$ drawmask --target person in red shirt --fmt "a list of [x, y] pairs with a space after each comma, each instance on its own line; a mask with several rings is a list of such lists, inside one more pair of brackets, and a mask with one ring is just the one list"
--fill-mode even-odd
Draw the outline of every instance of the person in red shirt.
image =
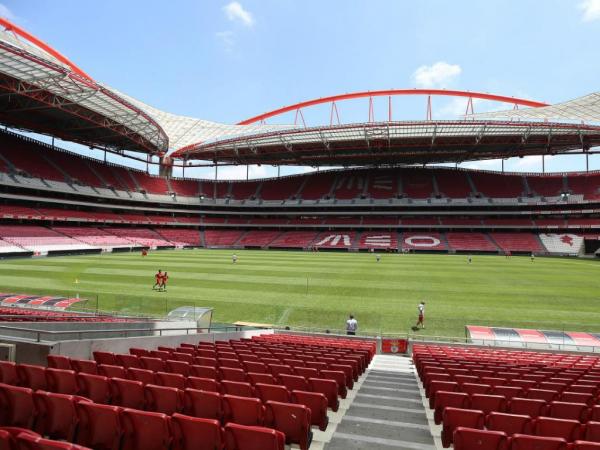
[[162, 283], [163, 275], [161, 270], [159, 269], [157, 273], [155, 275], [155, 285], [153, 286], [153, 290], [154, 290], [158, 287], [159, 289]]
[[165, 271], [162, 277], [162, 281], [159, 290], [166, 291], [166, 284], [168, 280], [168, 273], [166, 272]]

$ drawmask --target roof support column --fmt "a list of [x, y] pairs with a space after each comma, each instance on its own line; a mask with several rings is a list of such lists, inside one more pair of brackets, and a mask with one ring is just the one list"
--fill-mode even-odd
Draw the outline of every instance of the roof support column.
[[542, 155], [542, 173], [545, 173], [545, 155]]
[[213, 198], [216, 204], [217, 190], [218, 171], [218, 163], [215, 158], [215, 176], [213, 186]]
[[246, 168], [246, 181], [250, 180], [249, 179], [249, 166], [247, 163]]
[[505, 170], [504, 165], [504, 161], [505, 161], [503, 157], [501, 160], [501, 171], [503, 174]]
[[586, 160], [586, 172], [589, 172], [589, 153], [586, 152], [585, 156]]

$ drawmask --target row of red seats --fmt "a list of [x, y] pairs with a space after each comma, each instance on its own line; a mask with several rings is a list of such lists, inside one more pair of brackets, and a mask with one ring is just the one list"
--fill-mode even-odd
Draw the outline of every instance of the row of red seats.
[[18, 427], [0, 427], [0, 449], [3, 450], [89, 450], [89, 448], [66, 442], [53, 440], [44, 438], [34, 431]]
[[456, 449], [455, 434], [456, 429], [460, 427], [501, 432], [508, 436], [513, 436], [517, 434], [532, 435], [547, 438], [558, 438], [566, 442], [573, 442], [579, 440], [583, 440], [600, 445], [600, 422], [591, 421], [584, 425], [574, 420], [546, 417], [532, 418], [526, 415], [491, 412], [487, 414], [483, 411], [455, 408], [449, 407], [444, 411], [442, 433], [442, 445], [447, 448], [454, 443]]
[[482, 430], [460, 427], [454, 431], [454, 449], [457, 450], [600, 450], [600, 444], [592, 442], [578, 440], [568, 444], [564, 439], [555, 437], [544, 437], [531, 435], [515, 434], [510, 437], [503, 432], [499, 431]]
[[89, 316], [66, 312], [45, 310], [39, 310], [23, 308], [0, 307], [0, 314], [2, 321], [58, 321], [95, 322], [129, 322], [133, 321], [132, 319], [104, 316]]
[[[290, 442], [297, 438], [292, 433], [296, 431], [296, 417], [290, 416], [288, 411], [281, 415], [280, 410], [284, 404], [269, 402], [271, 425], [282, 429], [288, 433], [270, 428], [228, 422], [222, 430], [219, 420], [184, 415], [177, 412], [167, 414], [163, 412], [147, 411], [119, 406], [95, 403], [84, 397], [33, 390], [28, 388], [0, 384], [0, 424], [5, 426], [32, 429], [44, 436], [78, 443], [84, 447], [64, 443], [54, 444], [42, 438], [33, 438], [31, 447], [21, 445], [20, 432], [17, 437], [18, 449], [37, 450], [63, 449], [142, 450], [249, 450], [256, 449], [283, 450], [287, 437]], [[191, 413], [196, 413], [195, 407], [204, 408], [203, 391], [188, 390], [185, 395], [198, 396], [192, 399]], [[4, 441], [11, 445], [9, 438]]]

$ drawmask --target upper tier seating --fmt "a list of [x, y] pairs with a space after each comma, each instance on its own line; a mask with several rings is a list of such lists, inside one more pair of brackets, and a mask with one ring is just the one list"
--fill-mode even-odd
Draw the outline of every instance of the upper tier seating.
[[21, 247], [34, 252], [44, 252], [58, 250], [64, 250], [83, 249], [92, 248], [87, 244], [61, 234], [48, 228], [36, 226], [8, 225], [0, 225], [0, 238], [5, 241], [16, 246]]
[[300, 193], [300, 197], [304, 200], [317, 200], [322, 198], [329, 194], [332, 188], [334, 180], [336, 179], [335, 173], [330, 172], [328, 173], [317, 173], [309, 174]]
[[238, 182], [232, 183], [231, 192], [231, 198], [238, 200], [247, 200], [256, 198], [257, 191], [261, 183], [256, 181], [247, 181], [245, 182]]
[[288, 231], [290, 232], [285, 232], [278, 236], [274, 241], [269, 244], [269, 247], [292, 248], [308, 248], [318, 235], [318, 232], [314, 231]]
[[592, 200], [596, 200], [600, 199], [600, 174], [596, 173], [592, 174], [580, 174], [576, 176], [569, 176], [567, 179], [568, 188], [572, 194], [579, 194], [584, 196], [584, 199]]
[[104, 229], [112, 234], [125, 238], [129, 241], [134, 242], [143, 246], [153, 247], [166, 246], [172, 246], [173, 244], [154, 231], [149, 229], [135, 228], [118, 228], [110, 227]]
[[52, 151], [45, 147], [39, 146], [32, 142], [20, 139], [7, 134], [0, 135], [1, 143], [1, 149], [2, 157], [9, 161], [18, 171], [23, 171], [32, 176], [50, 180], [61, 181], [65, 182], [65, 177], [63, 173], [54, 166], [45, 161], [43, 156]]
[[349, 200], [359, 198], [365, 189], [366, 179], [366, 173], [363, 171], [348, 172], [348, 175], [341, 175], [337, 177], [334, 190], [334, 198], [342, 200]]
[[140, 171], [131, 170], [130, 172], [137, 182], [141, 189], [149, 193], [154, 194], [165, 195], [169, 193], [169, 187], [167, 183], [166, 178], [156, 176], [152, 176]]
[[510, 175], [494, 173], [477, 172], [473, 172], [469, 174], [474, 184], [477, 191], [487, 197], [496, 198], [516, 198], [522, 196], [524, 192], [523, 176], [517, 175]]
[[213, 199], [224, 199], [228, 196], [230, 187], [230, 183], [221, 181], [217, 182], [210, 181], [206, 180], [202, 180], [200, 184], [200, 195], [206, 198]]
[[545, 251], [536, 235], [529, 233], [490, 233], [491, 237], [503, 252], [510, 252], [525, 251], [535, 253], [541, 253]]
[[388, 199], [397, 197], [398, 193], [398, 179], [399, 175], [396, 171], [388, 170], [381, 170], [377, 171], [370, 171], [368, 177], [368, 183], [366, 196], [375, 199]]
[[296, 196], [304, 180], [304, 177], [287, 177], [278, 179], [264, 181], [261, 190], [260, 196], [264, 201], [286, 200]]
[[457, 251], [486, 251], [497, 252], [498, 248], [491, 242], [485, 234], [481, 233], [453, 232], [446, 233], [446, 237], [449, 247]]
[[551, 197], [559, 196], [564, 190], [564, 182], [562, 174], [557, 176], [527, 176], [526, 180], [530, 190], [535, 194], [542, 196]]
[[58, 151], [53, 151], [50, 160], [55, 164], [73, 180], [77, 180], [80, 184], [98, 187], [104, 187], [104, 184], [93, 171], [86, 168], [85, 166], [86, 160], [85, 160], [79, 156], [76, 156], [70, 153]]
[[409, 198], [419, 199], [423, 199], [431, 197], [434, 191], [432, 171], [408, 169], [402, 172], [402, 190], [404, 195]]
[[195, 180], [177, 179], [171, 179], [169, 182], [173, 191], [178, 195], [183, 196], [196, 197], [199, 195], [200, 185], [199, 181]]
[[445, 197], [454, 198], [467, 198], [471, 196], [472, 190], [468, 180], [468, 172], [445, 170], [437, 170], [435, 173], [435, 177], [437, 184], [439, 193]]

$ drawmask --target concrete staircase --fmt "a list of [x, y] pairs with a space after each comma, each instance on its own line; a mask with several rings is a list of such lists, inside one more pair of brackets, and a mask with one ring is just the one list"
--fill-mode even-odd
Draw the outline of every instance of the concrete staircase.
[[[378, 450], [403, 449], [408, 450], [432, 450], [436, 449], [413, 366], [410, 358], [393, 355], [377, 355], [369, 368], [344, 402], [350, 400], [350, 404], [340, 408], [341, 417], [334, 416], [333, 421], [334, 429], [330, 439], [326, 440], [323, 447], [319, 446], [320, 442], [313, 442], [312, 450], [357, 450], [361, 449]], [[328, 436], [318, 436], [326, 439]]]

